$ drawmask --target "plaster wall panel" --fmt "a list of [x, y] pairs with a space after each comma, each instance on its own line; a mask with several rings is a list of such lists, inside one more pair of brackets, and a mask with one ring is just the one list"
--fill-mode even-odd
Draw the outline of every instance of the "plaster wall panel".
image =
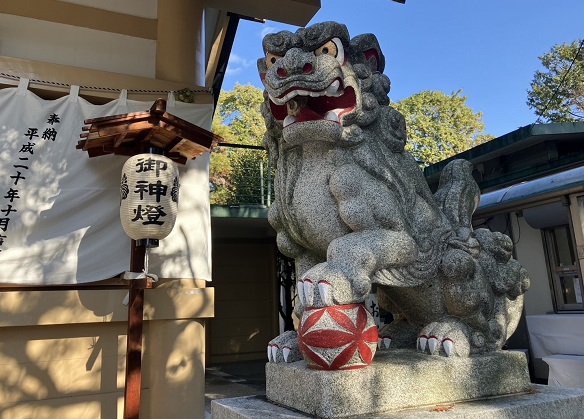
[[156, 41], [68, 25], [43, 21], [19, 16], [0, 14], [0, 55], [23, 59], [73, 66], [124, 74], [154, 78], [155, 73]]
[[531, 228], [525, 221], [523, 217], [516, 217], [514, 212], [511, 216], [517, 259], [528, 272], [531, 279], [531, 285], [525, 296], [524, 310], [526, 315], [533, 315], [551, 313], [554, 311], [549, 282], [548, 272], [541, 234], [540, 230]]

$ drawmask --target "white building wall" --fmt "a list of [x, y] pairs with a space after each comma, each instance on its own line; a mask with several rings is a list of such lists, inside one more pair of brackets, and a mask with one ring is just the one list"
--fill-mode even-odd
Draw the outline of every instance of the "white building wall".
[[513, 237], [515, 244], [516, 258], [528, 272], [531, 279], [531, 285], [525, 296], [524, 310], [526, 315], [533, 315], [550, 313], [554, 312], [548, 272], [541, 231], [530, 227], [521, 216], [517, 216], [517, 213], [511, 213], [511, 227], [513, 231]]

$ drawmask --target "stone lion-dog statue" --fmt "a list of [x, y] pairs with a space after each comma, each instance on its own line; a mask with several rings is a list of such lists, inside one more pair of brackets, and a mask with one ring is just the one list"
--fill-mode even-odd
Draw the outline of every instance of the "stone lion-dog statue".
[[[264, 143], [276, 167], [275, 200], [269, 211], [269, 221], [276, 231], [278, 248], [296, 261], [298, 301], [294, 311], [301, 319], [299, 332], [286, 332], [271, 341], [268, 350], [269, 362], [293, 362], [304, 358], [310, 367], [321, 369], [359, 368], [368, 365], [377, 349], [410, 348], [436, 355], [465, 357], [499, 350], [517, 326], [529, 280], [527, 273], [512, 256], [513, 243], [505, 234], [472, 227], [472, 215], [478, 206], [480, 191], [473, 177], [471, 164], [464, 160], [453, 160], [443, 171], [437, 193], [431, 192], [415, 159], [406, 150], [406, 127], [404, 117], [389, 105], [390, 79], [383, 74], [385, 59], [374, 34], [364, 34], [351, 38], [345, 26], [335, 22], [323, 22], [292, 32], [269, 33], [263, 40], [264, 56], [258, 60], [258, 68], [265, 90], [262, 111], [267, 127]], [[379, 305], [392, 314], [394, 321], [377, 330], [362, 303], [376, 283]]]

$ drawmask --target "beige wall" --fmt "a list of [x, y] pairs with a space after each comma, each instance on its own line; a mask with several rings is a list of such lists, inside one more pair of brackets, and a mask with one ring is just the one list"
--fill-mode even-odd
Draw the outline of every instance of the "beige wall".
[[[139, 90], [165, 90], [196, 89], [204, 84], [205, 71], [203, 14], [205, 5], [203, 0], [129, 0], [122, 2], [91, 0], [64, 1], [52, 0], [28, 0], [24, 2], [0, 1], [0, 59], [10, 64], [2, 65], [2, 72], [17, 76], [62, 83], [84, 86]], [[116, 98], [117, 92], [98, 92], [82, 88], [80, 94], [91, 100], [94, 95], [111, 99]], [[128, 98], [138, 100], [155, 100], [160, 94], [130, 92]], [[57, 90], [67, 93], [67, 88], [47, 88], [33, 83], [32, 87], [52, 91]], [[9, 83], [4, 79], [0, 78], [0, 85]], [[207, 103], [212, 103], [211, 95], [202, 95], [208, 96]]]
[[215, 317], [209, 322], [209, 352], [208, 362], [213, 363], [265, 359], [267, 346], [270, 340], [278, 334], [278, 304], [275, 253], [275, 241], [243, 239], [224, 239], [213, 241], [213, 285], [215, 289], [216, 305]]
[[[127, 307], [122, 304], [126, 289], [102, 289], [96, 290], [41, 291], [0, 291], [0, 415], [0, 419], [45, 418], [122, 418], [125, 371], [126, 331]], [[188, 280], [163, 281], [157, 288], [146, 291], [141, 418], [183, 417], [204, 418], [204, 397], [205, 319], [213, 316], [214, 288], [204, 288], [204, 282]]]

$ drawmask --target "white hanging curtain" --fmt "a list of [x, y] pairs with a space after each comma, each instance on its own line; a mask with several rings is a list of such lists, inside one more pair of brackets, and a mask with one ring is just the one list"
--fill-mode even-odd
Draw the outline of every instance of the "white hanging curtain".
[[[76, 146], [85, 119], [149, 110], [153, 102], [127, 100], [123, 93], [119, 99], [103, 105], [94, 105], [77, 96], [79, 89], [73, 86], [69, 95], [53, 101], [43, 100], [27, 89], [29, 81], [21, 79], [19, 87], [0, 90], [0, 283], [36, 285], [86, 283], [110, 278], [128, 269], [130, 257], [130, 240], [123, 231], [119, 219], [120, 189], [120, 173], [126, 157], [112, 155], [90, 158]], [[151, 253], [149, 271], [165, 278], [192, 278], [210, 280], [210, 225], [208, 177], [209, 154], [179, 166], [181, 185], [178, 217], [173, 232]], [[190, 104], [168, 100], [167, 112], [210, 131], [213, 105]]]

